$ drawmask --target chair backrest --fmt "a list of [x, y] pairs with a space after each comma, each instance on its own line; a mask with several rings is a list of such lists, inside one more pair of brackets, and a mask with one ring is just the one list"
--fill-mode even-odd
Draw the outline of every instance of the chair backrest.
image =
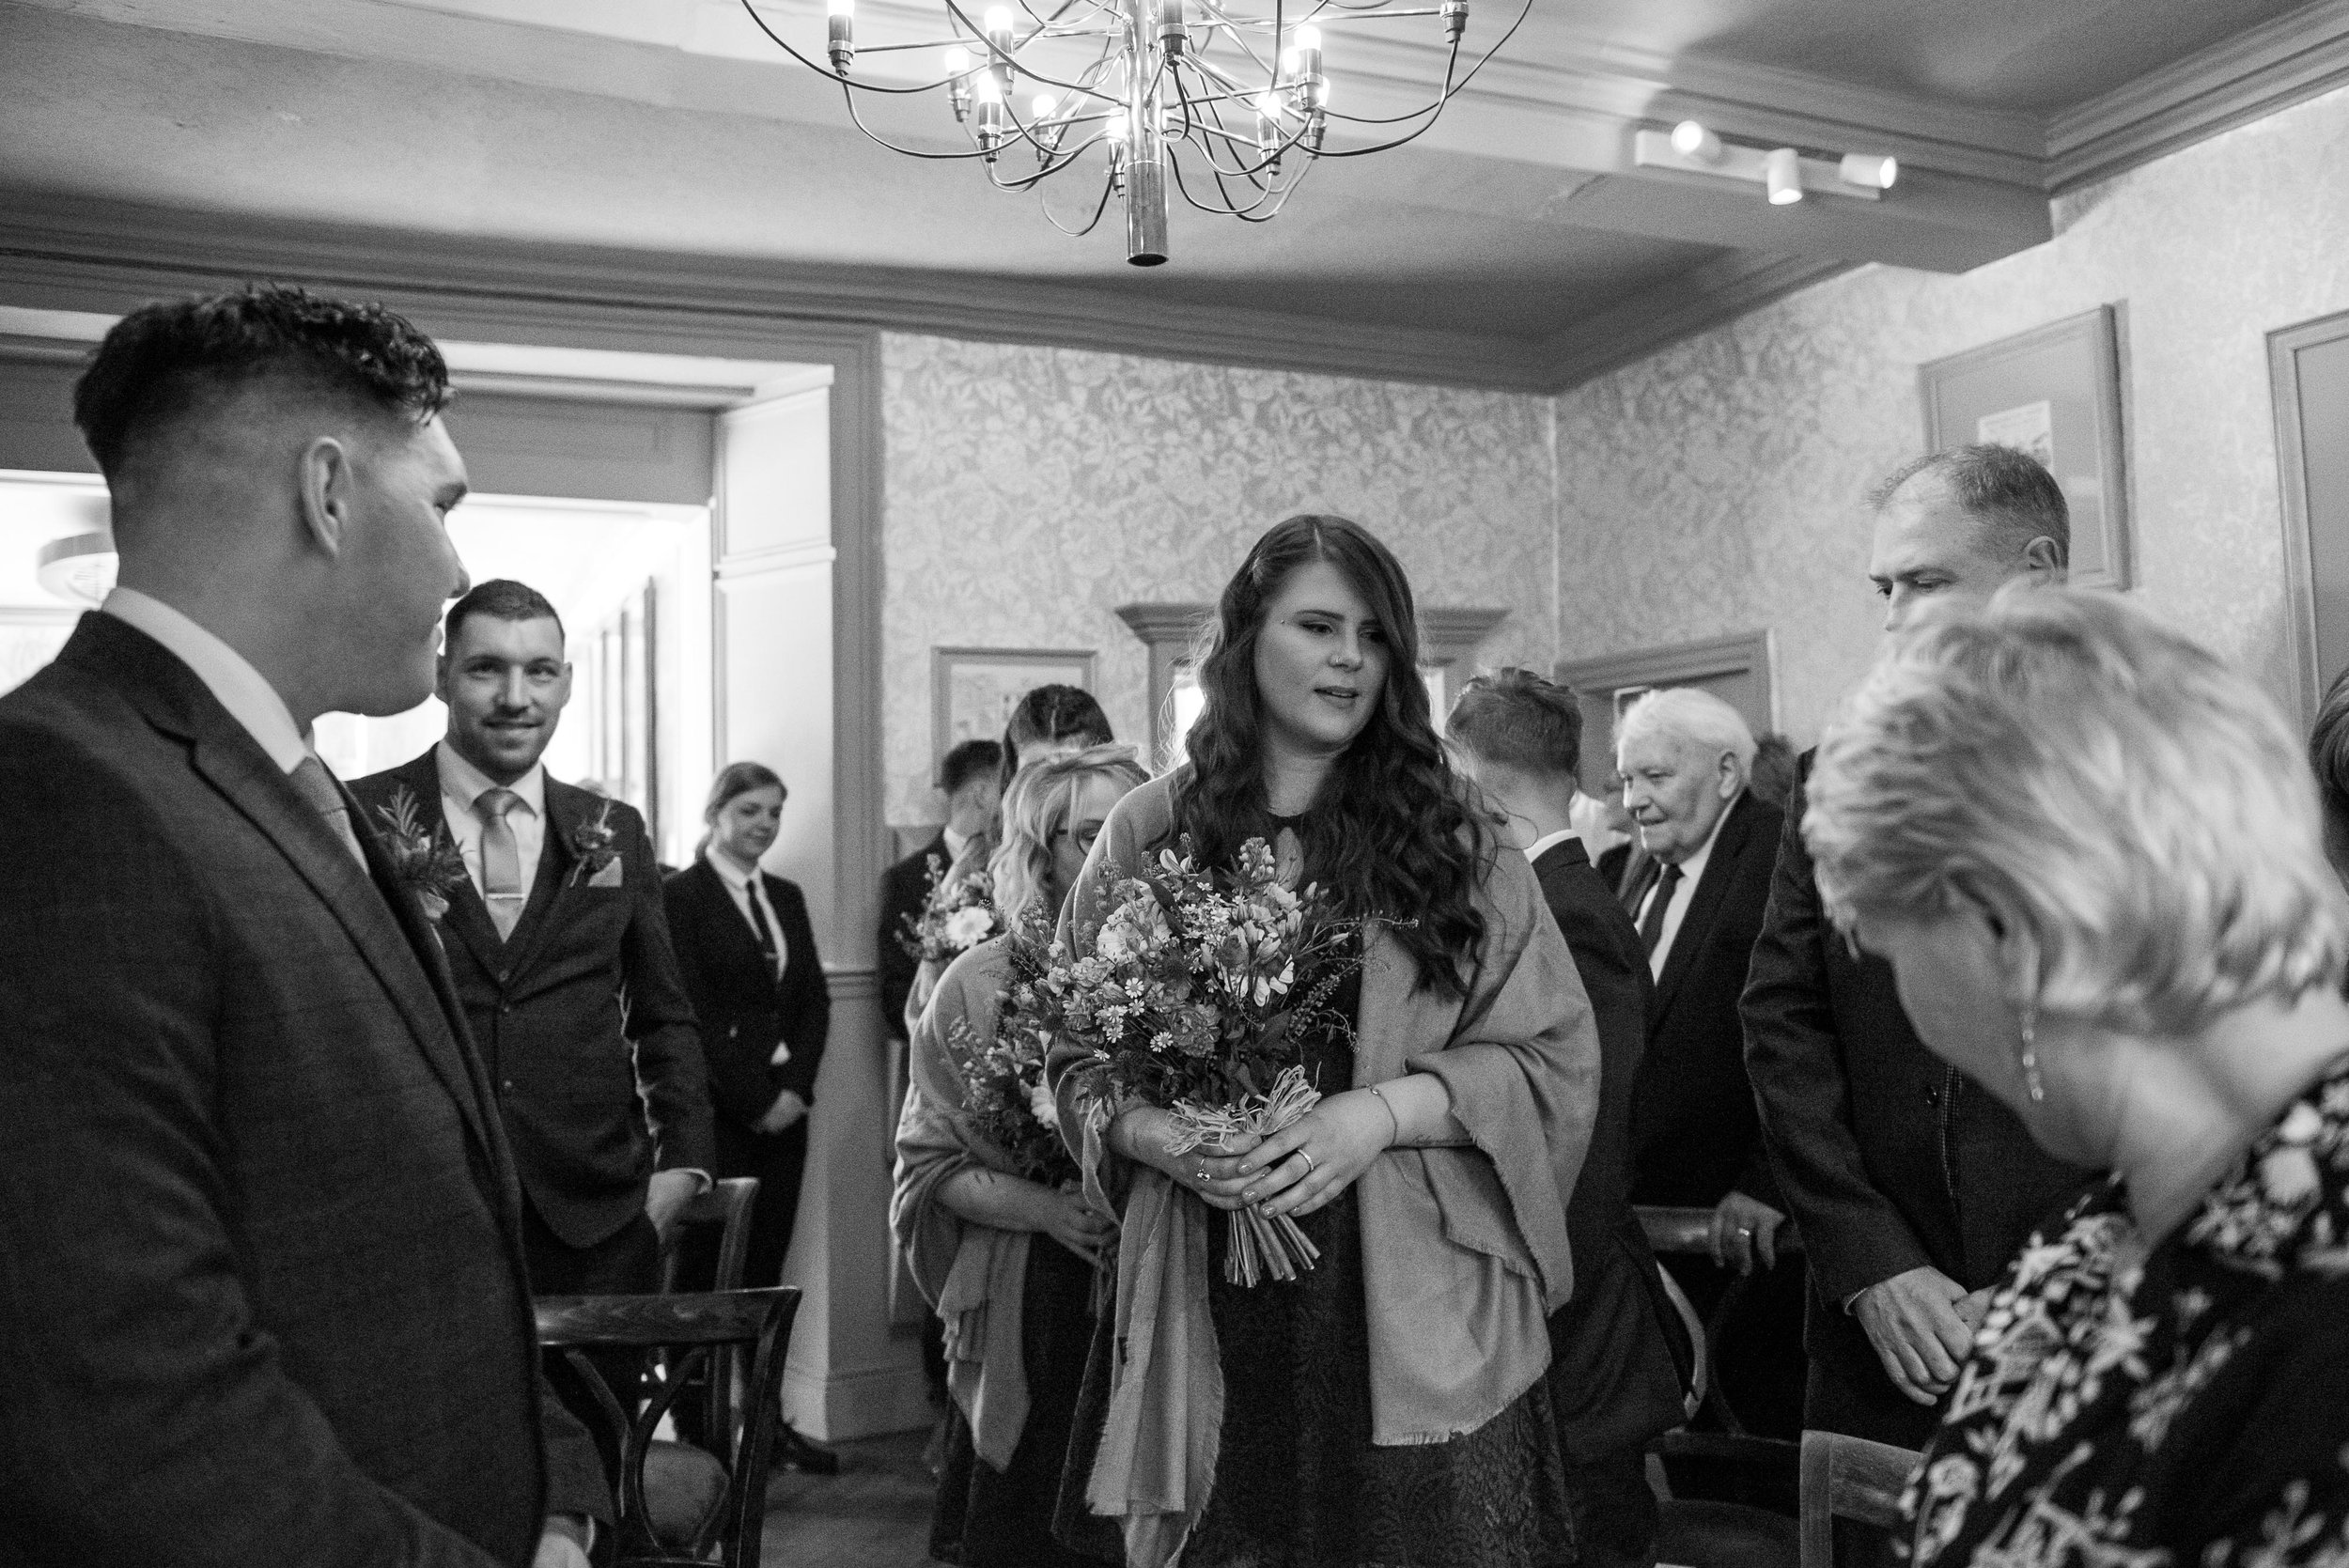
[[1899, 1499], [1922, 1457], [1916, 1452], [1843, 1435], [1808, 1430], [1802, 1435], [1800, 1457], [1799, 1529], [1801, 1568], [1834, 1568], [1834, 1522], [1840, 1517], [1881, 1529], [1897, 1531], [1903, 1525]]
[[[536, 1301], [538, 1342], [548, 1353], [562, 1355], [592, 1392], [608, 1428], [618, 1439], [620, 1472], [617, 1565], [699, 1563], [714, 1543], [728, 1568], [757, 1568], [786, 1352], [801, 1293], [794, 1287], [652, 1296], [546, 1296]], [[739, 1428], [729, 1421], [711, 1421], [703, 1443], [726, 1477], [722, 1501], [691, 1543], [664, 1545], [654, 1533], [644, 1472], [655, 1430], [689, 1384], [722, 1391], [730, 1379], [713, 1374], [712, 1362], [727, 1350], [751, 1356], [744, 1411]], [[642, 1408], [633, 1412], [606, 1381], [588, 1352], [620, 1349], [667, 1352], [650, 1360]]]
[[712, 1290], [730, 1291], [740, 1289], [747, 1252], [749, 1217], [760, 1185], [757, 1178], [740, 1177], [721, 1180], [682, 1206], [661, 1243], [663, 1294], [674, 1291], [685, 1236], [697, 1229], [713, 1225], [722, 1227]]

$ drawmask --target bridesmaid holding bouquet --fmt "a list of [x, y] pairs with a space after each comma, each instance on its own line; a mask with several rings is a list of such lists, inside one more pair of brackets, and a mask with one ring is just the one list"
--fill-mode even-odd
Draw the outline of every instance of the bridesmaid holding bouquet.
[[[1013, 936], [996, 937], [963, 953], [946, 970], [911, 1035], [910, 1087], [899, 1126], [892, 1224], [915, 1282], [943, 1322], [953, 1406], [930, 1545], [932, 1558], [970, 1568], [1050, 1568], [1086, 1560], [1053, 1542], [1050, 1523], [1093, 1325], [1094, 1278], [1114, 1226], [1081, 1192], [1075, 1167], [1052, 1129], [1056, 1115], [1042, 1087], [1043, 1052], [1001, 1027], [1014, 978]], [[1027, 765], [1003, 800], [1003, 836], [990, 866], [1009, 925], [1042, 941], [1112, 805], [1144, 779], [1126, 747], [1098, 746]]]
[[[1114, 1103], [1102, 1063], [1079, 1046], [1056, 1048], [1052, 1071], [1062, 1126], [1095, 1193], [1120, 1215], [1115, 1315], [1098, 1329], [1070, 1470], [1086, 1512], [1118, 1520], [1134, 1568], [1346, 1568], [1399, 1562], [1517, 1568], [1576, 1561], [1562, 1462], [1543, 1376], [1549, 1356], [1545, 1318], [1573, 1289], [1563, 1214], [1589, 1141], [1598, 1080], [1596, 1031], [1576, 969], [1522, 855], [1505, 853], [1470, 808], [1431, 725], [1410, 586], [1390, 551], [1346, 519], [1305, 515], [1268, 531], [1222, 594], [1199, 672], [1206, 707], [1189, 737], [1190, 764], [1122, 800], [1078, 881], [1061, 927], [1071, 955], [1087, 958], [1120, 879], [1152, 874], [1166, 848], [1228, 871], [1250, 838], [1269, 841], [1291, 886], [1316, 884], [1362, 926], [1361, 964], [1330, 1001], [1343, 1024], [1315, 1031], [1303, 1055], [1325, 1096], [1294, 1126], [1217, 1156], [1183, 1146], [1174, 1115], [1149, 1105]], [[1226, 1279], [1226, 1213], [1252, 1204], [1301, 1224], [1320, 1257], [1293, 1281]]]

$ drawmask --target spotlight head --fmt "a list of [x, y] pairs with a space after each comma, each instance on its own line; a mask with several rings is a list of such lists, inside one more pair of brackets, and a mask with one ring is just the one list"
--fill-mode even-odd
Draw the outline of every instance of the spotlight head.
[[1898, 161], [1894, 157], [1864, 154], [1847, 154], [1841, 159], [1839, 177], [1843, 182], [1867, 189], [1887, 190], [1892, 188], [1898, 177]]
[[1671, 144], [1674, 152], [1683, 157], [1708, 163], [1719, 163], [1723, 155], [1723, 147], [1717, 134], [1698, 121], [1690, 119], [1680, 122], [1671, 133]]
[[1804, 194], [1801, 179], [1799, 153], [1792, 147], [1781, 147], [1766, 154], [1765, 168], [1768, 199], [1771, 205], [1783, 206], [1800, 202]]

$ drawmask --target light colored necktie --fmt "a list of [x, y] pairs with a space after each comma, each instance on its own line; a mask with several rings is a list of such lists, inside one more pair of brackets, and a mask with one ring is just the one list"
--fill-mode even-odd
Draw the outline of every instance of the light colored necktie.
[[476, 798], [473, 807], [484, 825], [481, 850], [483, 893], [490, 913], [502, 941], [509, 938], [522, 912], [528, 895], [521, 883], [519, 846], [506, 815], [521, 801], [519, 796], [506, 788], [490, 788]]
[[347, 803], [323, 763], [315, 754], [305, 756], [288, 777], [311, 807], [325, 820], [352, 857], [364, 870], [366, 863], [365, 854], [350, 818]]

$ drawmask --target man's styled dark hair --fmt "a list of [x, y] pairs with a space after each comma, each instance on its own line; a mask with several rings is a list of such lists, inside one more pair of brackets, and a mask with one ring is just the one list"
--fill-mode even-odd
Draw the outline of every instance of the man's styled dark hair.
[[1924, 478], [1944, 485], [1959, 508], [1983, 524], [1984, 542], [1997, 553], [2019, 556], [2033, 539], [2046, 536], [2057, 546], [2059, 564], [2069, 564], [2069, 507], [2052, 474], [2037, 459], [2015, 448], [1991, 444], [1970, 444], [1930, 454], [1906, 463], [1875, 487], [1868, 497], [1872, 509], [1879, 512], [1913, 482]]
[[111, 481], [143, 443], [213, 402], [266, 377], [291, 380], [391, 418], [421, 424], [446, 405], [450, 396], [446, 365], [435, 344], [404, 318], [377, 304], [330, 300], [287, 285], [249, 285], [237, 292], [148, 303], [122, 318], [98, 346], [74, 390], [73, 418], [102, 474]]
[[1572, 689], [1555, 684], [1530, 671], [1513, 667], [1476, 676], [1465, 684], [1448, 717], [1445, 730], [1453, 741], [1484, 761], [1538, 776], [1571, 777], [1579, 772], [1582, 721], [1579, 700]]
[[980, 738], [960, 742], [946, 753], [940, 767], [939, 787], [946, 796], [952, 797], [974, 778], [997, 771], [1002, 762], [1003, 747], [992, 739]]
[[518, 581], [498, 579], [480, 582], [451, 605], [444, 617], [443, 649], [455, 645], [463, 622], [475, 615], [518, 622], [544, 618], [554, 619], [559, 636], [564, 634], [561, 619], [553, 605], [538, 591]]

